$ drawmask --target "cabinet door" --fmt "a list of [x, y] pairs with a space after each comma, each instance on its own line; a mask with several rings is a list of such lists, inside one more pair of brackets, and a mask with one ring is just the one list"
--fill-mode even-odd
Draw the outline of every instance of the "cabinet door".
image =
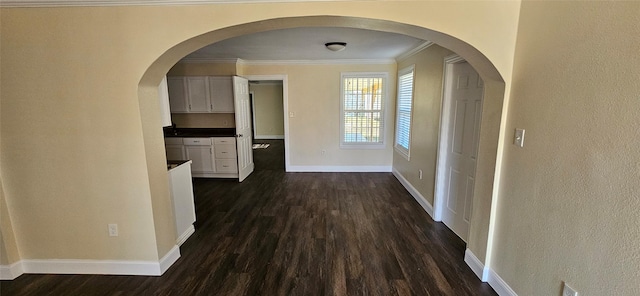
[[232, 77], [209, 77], [209, 83], [211, 102], [213, 107], [211, 111], [218, 113], [234, 113], [233, 86]]
[[215, 168], [213, 150], [213, 146], [196, 146], [186, 145], [185, 147], [187, 159], [192, 160], [192, 173], [215, 173]]
[[164, 147], [166, 148], [166, 152], [167, 160], [186, 160], [184, 146], [182, 145], [168, 144]]
[[168, 77], [167, 79], [169, 99], [170, 107], [170, 111], [173, 113], [188, 112], [188, 106], [186, 94], [185, 79], [184, 77]]
[[187, 94], [189, 105], [189, 112], [195, 112], [205, 113], [211, 111], [211, 105], [209, 93], [209, 84], [208, 80], [206, 76], [196, 76], [192, 77], [186, 77], [187, 85]]

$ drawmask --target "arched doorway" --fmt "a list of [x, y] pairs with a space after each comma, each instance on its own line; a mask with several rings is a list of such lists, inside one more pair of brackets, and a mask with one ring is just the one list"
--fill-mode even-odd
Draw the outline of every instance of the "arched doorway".
[[[402, 34], [430, 41], [455, 52], [471, 64], [483, 79], [485, 104], [483, 108], [479, 147], [478, 151], [479, 159], [476, 174], [478, 178], [474, 193], [475, 197], [469, 234], [468, 248], [483, 255], [485, 266], [490, 262], [492, 222], [494, 208], [494, 178], [496, 178], [496, 164], [498, 157], [498, 147], [502, 116], [502, 110], [505, 93], [505, 82], [493, 63], [482, 53], [468, 43], [444, 33], [417, 26], [382, 20], [349, 17], [327, 16], [308, 16], [271, 19], [243, 24], [212, 31], [189, 39], [177, 44], [156, 59], [143, 75], [138, 86], [138, 93], [142, 112], [153, 109], [156, 96], [156, 90], [158, 83], [171, 67], [186, 55], [206, 45], [237, 36], [271, 30], [299, 27], [342, 27], [361, 28]], [[149, 170], [149, 178], [156, 176], [153, 171], [164, 167], [153, 163], [164, 164], [164, 149], [161, 142], [145, 135], [145, 150], [147, 154], [147, 166]], [[160, 125], [154, 118], [143, 115], [143, 131], [158, 129]]]

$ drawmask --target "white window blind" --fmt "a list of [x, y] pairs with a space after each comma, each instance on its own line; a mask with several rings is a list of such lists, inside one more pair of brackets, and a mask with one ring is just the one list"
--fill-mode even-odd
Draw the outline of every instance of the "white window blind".
[[384, 133], [384, 110], [387, 73], [343, 73], [341, 85], [341, 147], [346, 148], [370, 148], [383, 145], [384, 141], [383, 137]]
[[408, 159], [409, 155], [411, 138], [411, 119], [413, 95], [414, 73], [414, 66], [410, 66], [410, 67], [400, 70], [398, 74], [398, 90], [397, 105], [396, 128], [395, 149]]

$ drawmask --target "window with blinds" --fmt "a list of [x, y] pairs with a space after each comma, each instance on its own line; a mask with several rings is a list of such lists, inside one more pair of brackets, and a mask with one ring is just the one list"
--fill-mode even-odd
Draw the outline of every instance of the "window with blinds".
[[384, 143], [384, 113], [387, 73], [342, 73], [341, 78], [341, 148], [370, 148], [383, 147]]
[[397, 104], [395, 149], [407, 159], [409, 159], [410, 152], [411, 132], [411, 121], [414, 84], [414, 66], [411, 66], [398, 71], [398, 89]]

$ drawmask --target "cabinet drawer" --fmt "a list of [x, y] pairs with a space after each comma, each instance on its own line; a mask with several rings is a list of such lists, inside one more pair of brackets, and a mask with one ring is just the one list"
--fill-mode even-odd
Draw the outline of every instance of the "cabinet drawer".
[[219, 144], [234, 144], [235, 146], [235, 138], [231, 137], [215, 137], [214, 139], [213, 137], [214, 143], [214, 144], [218, 145]]
[[183, 141], [184, 145], [210, 145], [212, 144], [211, 139], [212, 138], [184, 138]]
[[216, 172], [219, 173], [236, 173], [238, 172], [237, 167], [237, 160], [235, 159], [216, 159]]
[[228, 145], [224, 144], [226, 145], [214, 145], [215, 149], [214, 150], [216, 159], [231, 159], [231, 158], [235, 159], [237, 154], [237, 151], [235, 145]]
[[168, 145], [182, 145], [183, 143], [183, 138], [179, 138], [170, 137], [166, 138], [165, 139], [165, 144]]

